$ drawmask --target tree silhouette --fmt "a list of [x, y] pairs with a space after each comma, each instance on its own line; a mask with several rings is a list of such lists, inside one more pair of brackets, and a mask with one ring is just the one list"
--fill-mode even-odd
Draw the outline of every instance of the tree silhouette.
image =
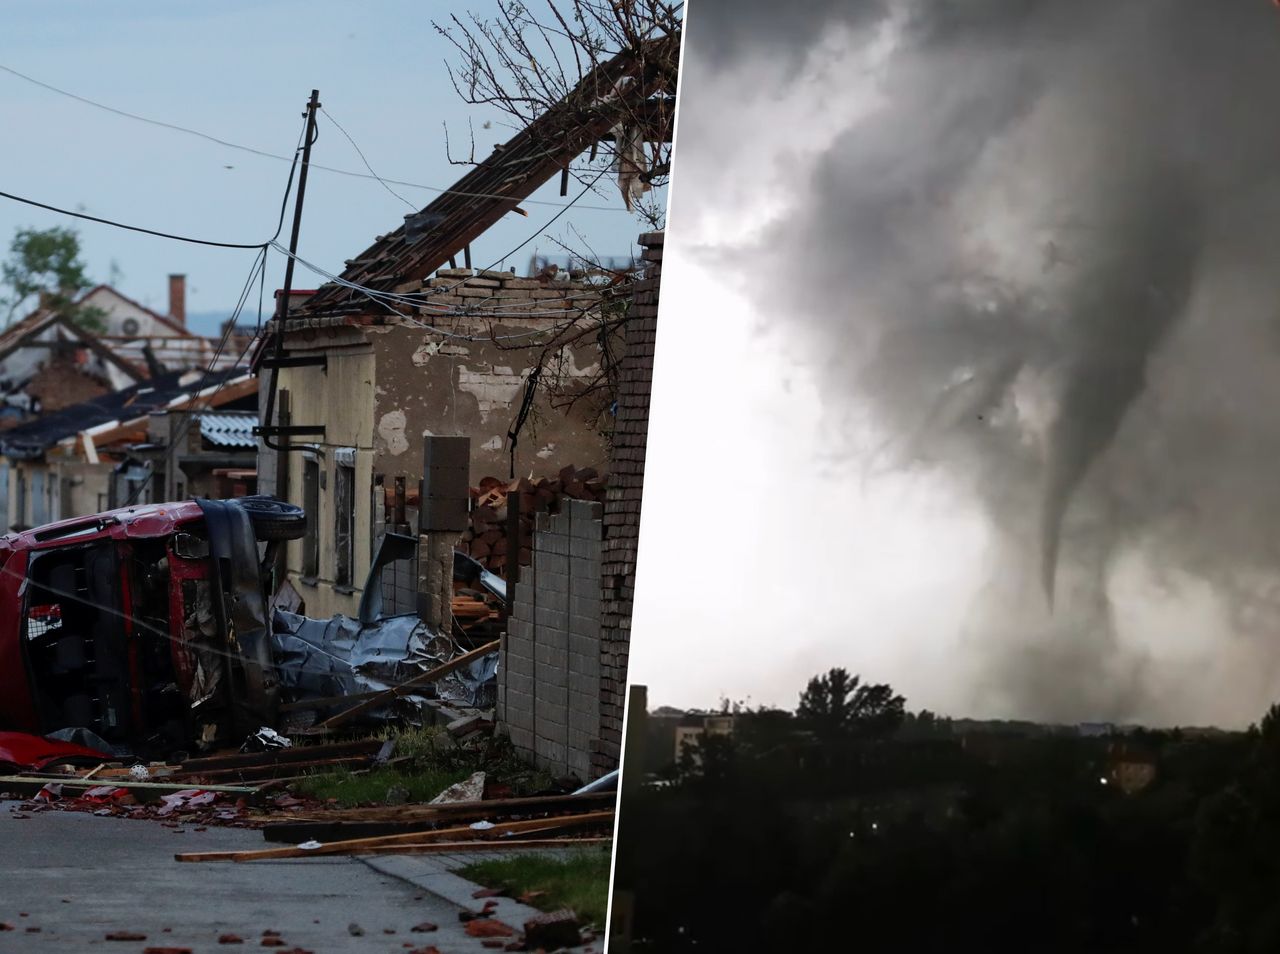
[[91, 283], [82, 259], [78, 234], [72, 229], [54, 227], [45, 230], [19, 229], [11, 242], [9, 259], [0, 264], [0, 283], [9, 289], [9, 294], [0, 300], [0, 306], [7, 310], [4, 323], [9, 324], [20, 309], [38, 304], [52, 309], [72, 321], [92, 331], [103, 331], [105, 314], [101, 309], [77, 303], [76, 299]]
[[877, 738], [892, 734], [902, 723], [905, 717], [905, 699], [886, 684], [863, 685], [859, 677], [836, 666], [823, 675], [813, 677], [800, 697], [796, 715], [800, 722], [824, 740], [856, 737]]

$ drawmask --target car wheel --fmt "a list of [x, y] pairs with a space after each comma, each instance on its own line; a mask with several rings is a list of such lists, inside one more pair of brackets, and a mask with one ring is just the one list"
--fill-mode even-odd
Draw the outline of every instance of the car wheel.
[[249, 515], [257, 539], [261, 541], [283, 541], [299, 539], [305, 535], [307, 522], [305, 511], [298, 506], [264, 495], [239, 498], [235, 500]]

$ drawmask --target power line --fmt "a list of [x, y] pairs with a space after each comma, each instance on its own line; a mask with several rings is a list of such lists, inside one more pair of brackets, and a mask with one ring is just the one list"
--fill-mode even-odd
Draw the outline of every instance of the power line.
[[393, 196], [408, 206], [416, 212], [418, 207], [391, 188], [385, 180], [377, 174], [356, 142], [340, 123], [326, 110], [321, 106], [320, 111], [342, 134], [352, 146], [371, 175]]
[[[273, 240], [270, 245], [316, 273], [339, 285], [350, 289], [371, 298], [415, 306], [430, 306], [430, 302], [417, 298], [370, 288], [331, 274], [305, 261]], [[538, 238], [552, 225], [588, 193], [610, 169], [606, 168], [599, 171], [569, 203], [565, 205], [544, 224], [513, 248], [478, 271], [490, 271]], [[465, 284], [467, 279], [462, 279], [452, 284], [439, 287], [433, 291], [433, 295], [445, 294]]]
[[[289, 157], [226, 140], [188, 127], [143, 116], [95, 101], [44, 82], [1, 63], [0, 70], [49, 91], [72, 99], [89, 106], [132, 120], [197, 137], [221, 146], [280, 161], [291, 161]], [[473, 193], [396, 179], [384, 179], [376, 175], [311, 163], [311, 168], [349, 177], [381, 181], [385, 187], [388, 183], [443, 194], [457, 195], [466, 198], [491, 198], [504, 199], [510, 197], [491, 193]], [[522, 205], [537, 205], [555, 207], [566, 207], [565, 203], [530, 198], [522, 201]], [[583, 210], [622, 212], [627, 210], [614, 206], [592, 206], [580, 206]]]
[[[452, 306], [440, 305], [403, 295], [381, 291], [346, 280], [323, 269], [293, 253], [292, 258], [299, 264], [326, 280], [364, 296], [399, 317], [444, 336], [473, 341], [493, 340], [487, 336], [465, 335], [430, 326], [416, 320], [411, 316], [395, 310], [389, 303], [393, 303], [413, 307], [432, 307], [449, 310], [440, 312], [440, 317], [485, 317], [485, 314], [461, 310], [452, 310]], [[563, 314], [563, 309], [556, 310], [530, 311], [526, 314], [533, 317], [553, 317]], [[528, 337], [542, 332], [527, 332], [521, 334], [498, 336], [498, 340]], [[270, 246], [282, 254], [290, 255], [287, 249], [277, 242]]]
[[0, 191], [2, 197], [65, 215], [127, 230], [183, 242], [208, 246], [241, 249], [258, 249], [264, 252], [269, 245], [277, 239], [282, 231], [288, 198], [291, 192], [302, 140], [301, 134], [294, 153], [278, 219], [277, 228], [271, 238], [265, 242], [250, 244], [228, 243], [199, 239], [163, 232], [60, 208], [23, 197]]
[[232, 243], [201, 239], [145, 228], [58, 207], [6, 192], [0, 191], [0, 197], [68, 216], [131, 231], [176, 241], [199, 245], [237, 249], [261, 249], [266, 247], [270, 242], [246, 243]]
[[[251, 338], [233, 364], [227, 371], [206, 400], [204, 408], [196, 408], [197, 399], [193, 399], [183, 411], [183, 418], [179, 423], [178, 430], [171, 438], [162, 460], [167, 471], [178, 448], [183, 443], [197, 414], [209, 409], [218, 395], [231, 379], [231, 371], [241, 363], [255, 341]], [[266, 248], [261, 248], [255, 259], [234, 311], [226, 324], [222, 336], [205, 372], [205, 377], [215, 373], [217, 364], [233, 332], [237, 320], [252, 290], [254, 281], [260, 274], [265, 275], [266, 263]], [[151, 483], [156, 471], [153, 465], [144, 480], [139, 483], [131, 493], [125, 506], [132, 506]]]

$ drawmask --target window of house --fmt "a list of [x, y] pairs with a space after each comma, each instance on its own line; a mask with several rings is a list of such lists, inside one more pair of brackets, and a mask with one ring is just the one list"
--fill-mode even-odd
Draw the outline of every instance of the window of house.
[[355, 543], [354, 537], [355, 515], [355, 462], [353, 449], [342, 449], [335, 456], [335, 479], [334, 492], [335, 514], [335, 547], [336, 551], [335, 584], [341, 586], [352, 586], [354, 581], [353, 574]]
[[49, 522], [47, 507], [48, 500], [45, 487], [46, 475], [43, 470], [36, 470], [32, 473], [31, 482], [32, 512], [31, 517], [32, 526], [41, 526]]
[[303, 539], [302, 576], [307, 579], [315, 579], [319, 574], [319, 527], [318, 523], [319, 509], [319, 461], [314, 457], [307, 456], [303, 460], [303, 505], [306, 517], [306, 531]]
[[27, 483], [25, 470], [19, 469], [17, 473], [16, 484], [16, 497], [13, 516], [13, 524], [26, 526], [27, 514]]
[[0, 532], [7, 532], [11, 525], [9, 517], [10, 507], [9, 491], [11, 470], [9, 464], [0, 462]]

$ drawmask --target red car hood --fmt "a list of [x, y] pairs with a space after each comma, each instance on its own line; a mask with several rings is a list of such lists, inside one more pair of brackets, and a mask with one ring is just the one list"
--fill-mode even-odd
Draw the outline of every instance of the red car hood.
[[0, 769], [10, 771], [15, 768], [23, 770], [39, 770], [47, 766], [60, 763], [84, 763], [97, 764], [110, 760], [110, 756], [78, 744], [46, 739], [39, 736], [25, 733], [2, 731], [0, 735]]

